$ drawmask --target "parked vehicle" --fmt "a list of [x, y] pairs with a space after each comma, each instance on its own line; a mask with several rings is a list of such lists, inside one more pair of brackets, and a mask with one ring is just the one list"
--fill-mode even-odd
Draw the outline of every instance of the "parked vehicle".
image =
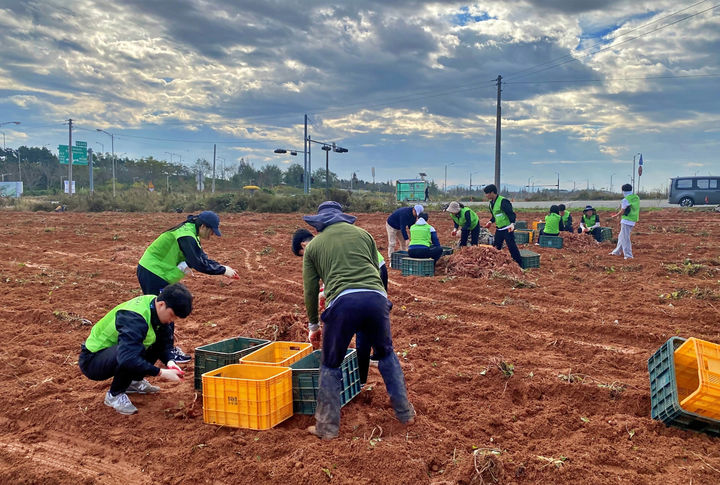
[[678, 204], [684, 207], [690, 207], [700, 204], [720, 204], [720, 177], [716, 176], [693, 176], [691, 177], [678, 177], [670, 179], [670, 185], [668, 202], [672, 204]]

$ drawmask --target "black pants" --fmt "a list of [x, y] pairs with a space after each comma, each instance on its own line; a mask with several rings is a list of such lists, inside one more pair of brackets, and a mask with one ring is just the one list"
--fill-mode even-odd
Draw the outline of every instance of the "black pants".
[[515, 240], [514, 233], [506, 229], [507, 230], [496, 230], [494, 238], [494, 246], [499, 250], [501, 250], [504, 242], [506, 243], [512, 258], [518, 265], [522, 266], [522, 261], [518, 247]]
[[409, 248], [408, 253], [409, 257], [414, 258], [432, 258], [436, 263], [442, 255], [443, 251], [442, 246], [431, 246], [429, 247], [413, 248]]
[[387, 263], [380, 267], [380, 276], [384, 287], [386, 292], [388, 291], [388, 274]]
[[[113, 346], [93, 353], [86, 349], [83, 344], [79, 357], [78, 364], [83, 374], [90, 379], [96, 381], [102, 381], [113, 378], [110, 388], [111, 395], [115, 396], [126, 391], [132, 381], [137, 381], [141, 380], [146, 376], [143, 374], [139, 374], [119, 365], [117, 358], [118, 350], [118, 345]], [[144, 351], [142, 358], [153, 364], [159, 359], [159, 350], [154, 344]]]
[[144, 295], [158, 295], [163, 288], [169, 285], [167, 281], [161, 278], [139, 264], [137, 267], [137, 275], [139, 283]]
[[460, 246], [467, 246], [468, 235], [470, 235], [471, 241], [471, 245], [478, 245], [479, 240], [480, 224], [478, 223], [474, 229], [470, 230], [464, 229], [466, 228], [461, 228], [461, 233]]
[[[591, 229], [589, 232], [594, 238], [596, 241], [601, 242], [601, 230], [598, 226], [597, 228]], [[578, 227], [578, 233], [582, 233], [582, 229]]]
[[559, 236], [560, 234], [559, 232], [554, 234], [551, 234], [547, 233], [543, 230], [541, 230], [539, 234], [540, 235], [555, 236]]

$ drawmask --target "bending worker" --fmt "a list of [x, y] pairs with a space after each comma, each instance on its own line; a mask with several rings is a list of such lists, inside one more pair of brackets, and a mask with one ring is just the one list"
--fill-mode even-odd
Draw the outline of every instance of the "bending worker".
[[522, 259], [515, 240], [514, 233], [514, 225], [516, 218], [511, 202], [502, 196], [498, 195], [496, 185], [490, 184], [483, 189], [487, 199], [489, 200], [489, 206], [491, 214], [491, 219], [485, 224], [485, 228], [489, 228], [492, 223], [496, 223], [496, 231], [494, 237], [494, 246], [500, 251], [505, 241], [512, 258], [522, 267]]
[[[238, 276], [236, 271], [229, 266], [221, 265], [215, 261], [208, 258], [202, 248], [200, 240], [209, 239], [212, 235], [221, 236], [219, 228], [220, 220], [217, 214], [211, 211], [204, 211], [197, 215], [189, 215], [187, 220], [163, 232], [146, 250], [141, 258], [137, 267], [137, 275], [140, 286], [144, 295], [159, 295], [161, 290], [170, 284], [180, 281], [184, 276], [193, 274], [193, 270], [212, 275], [224, 275], [230, 278]], [[177, 346], [173, 350], [173, 360], [179, 363], [188, 362], [191, 358]]]
[[[165, 288], [160, 296], [149, 295], [139, 296], [115, 307], [92, 327], [89, 337], [82, 346], [78, 361], [81, 372], [91, 380], [100, 381], [113, 378], [110, 388], [105, 395], [104, 403], [122, 414], [129, 415], [138, 412], [126, 394], [153, 394], [159, 392], [160, 388], [150, 384], [144, 377], [149, 375], [176, 382], [181, 380], [184, 373], [171, 358], [174, 324], [175, 318], [186, 318], [192, 311], [192, 295], [184, 285], [177, 283]], [[154, 365], [158, 358], [167, 368], [162, 369]]]
[[[318, 235], [305, 247], [303, 259], [303, 276], [304, 298], [309, 324], [309, 339], [316, 348], [322, 343], [322, 355], [315, 417], [317, 425], [307, 428], [309, 432], [323, 439], [332, 439], [338, 436], [340, 424], [342, 377], [341, 365], [352, 338], [355, 333], [371, 345], [379, 360], [378, 366], [397, 418], [400, 422], [410, 424], [414, 422], [415, 411], [408, 399], [404, 376], [392, 344], [389, 313], [392, 306], [381, 283], [377, 266], [376, 245], [371, 235], [364, 230], [353, 225], [357, 218], [343, 213], [338, 202], [327, 201], [320, 204], [316, 215], [302, 217], [318, 231]], [[324, 281], [327, 306], [321, 317], [325, 327], [320, 328], [318, 314], [319, 280]]]
[[442, 246], [440, 244], [435, 228], [427, 222], [428, 214], [423, 212], [418, 218], [416, 223], [410, 229], [410, 243], [408, 251], [411, 258], [432, 258], [435, 264], [439, 260], [443, 252]]
[[414, 224], [417, 218], [424, 210], [422, 205], [418, 204], [412, 207], [403, 207], [396, 210], [389, 216], [386, 222], [386, 228], [388, 239], [388, 255], [390, 258], [395, 250], [396, 245], [400, 245], [400, 250], [407, 251], [409, 237], [406, 229]]
[[478, 245], [480, 228], [479, 223], [479, 219], [476, 212], [460, 203], [456, 201], [452, 201], [445, 210], [450, 213], [454, 226], [451, 235], [456, 236], [459, 229], [461, 238], [459, 244], [461, 247], [467, 245], [468, 235], [470, 235], [471, 245]]

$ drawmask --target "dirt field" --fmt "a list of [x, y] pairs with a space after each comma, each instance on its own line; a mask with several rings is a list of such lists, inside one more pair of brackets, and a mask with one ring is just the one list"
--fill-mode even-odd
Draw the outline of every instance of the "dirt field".
[[[271, 430], [259, 432], [203, 424], [201, 402], [195, 400], [191, 362], [185, 382], [175, 385], [151, 378], [164, 389], [156, 396], [132, 396], [140, 412], [130, 417], [117, 414], [101, 402], [110, 382], [91, 382], [76, 367], [79, 348], [91, 329], [82, 318], [95, 322], [111, 307], [140, 293], [134, 270], [143, 251], [159, 232], [185, 219], [179, 214], [0, 213], [4, 234], [0, 247], [1, 306], [0, 311], [0, 483], [74, 484], [79, 483], [310, 483], [549, 483], [720, 484], [720, 446], [717, 438], [670, 428], [650, 419], [650, 399], [646, 360], [670, 335], [693, 336], [720, 343], [720, 213], [665, 210], [644, 213], [633, 237], [635, 260], [609, 256], [610, 242], [579, 251], [529, 247], [541, 255], [541, 268], [527, 271], [521, 281], [505, 278], [402, 278], [398, 271], [390, 270], [393, 338], [407, 377], [410, 398], [419, 414], [416, 425], [406, 428], [395, 420], [377, 368], [370, 368], [369, 388], [343, 409], [340, 439], [323, 443], [305, 432], [313, 417], [295, 416]], [[265, 337], [286, 340], [306, 339], [300, 260], [290, 253], [290, 233], [303, 225], [299, 214], [221, 214], [223, 237], [204, 243], [209, 256], [240, 271], [242, 280], [200, 275], [183, 280], [196, 296], [196, 311], [177, 327], [184, 350], [234, 336]], [[360, 214], [357, 223], [371, 232], [384, 253], [386, 214]], [[444, 244], [449, 243], [450, 221], [438, 212], [430, 216]], [[513, 375], [507, 378], [500, 369], [503, 363], [513, 365]], [[702, 266], [683, 265], [686, 257]], [[520, 214], [526, 221], [541, 214]], [[608, 213], [600, 213], [602, 223], [608, 223]]]

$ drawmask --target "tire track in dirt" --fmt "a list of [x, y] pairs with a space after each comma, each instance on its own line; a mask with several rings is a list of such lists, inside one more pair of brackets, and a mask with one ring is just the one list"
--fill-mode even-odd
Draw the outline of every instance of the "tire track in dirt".
[[30, 460], [41, 469], [59, 470], [75, 476], [108, 482], [149, 484], [153, 481], [139, 469], [126, 462], [90, 455], [86, 451], [92, 447], [90, 443], [80, 442], [73, 444], [67, 435], [62, 441], [51, 440], [38, 443], [0, 442], [0, 448], [11, 454], [20, 455]]

